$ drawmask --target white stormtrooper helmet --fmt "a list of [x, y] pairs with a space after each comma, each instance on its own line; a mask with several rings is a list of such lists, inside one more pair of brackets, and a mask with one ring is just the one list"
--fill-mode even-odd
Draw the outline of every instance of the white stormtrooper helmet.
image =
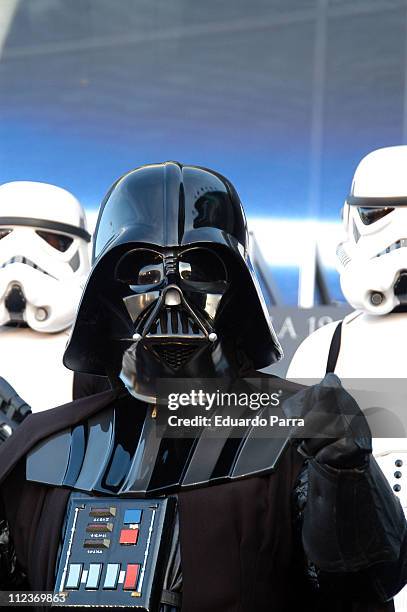
[[70, 192], [53, 185], [29, 181], [8, 183], [0, 186], [0, 324], [25, 324], [39, 332], [58, 332], [70, 326], [73, 322], [83, 286], [90, 268], [88, 248], [90, 236], [87, 231], [84, 210], [78, 201]]
[[342, 290], [347, 300], [354, 308], [363, 310], [370, 314], [381, 315], [387, 314], [400, 305], [407, 305], [407, 146], [393, 146], [373, 151], [361, 160], [354, 175], [351, 192], [344, 204], [343, 219], [347, 239], [339, 244], [337, 250]]

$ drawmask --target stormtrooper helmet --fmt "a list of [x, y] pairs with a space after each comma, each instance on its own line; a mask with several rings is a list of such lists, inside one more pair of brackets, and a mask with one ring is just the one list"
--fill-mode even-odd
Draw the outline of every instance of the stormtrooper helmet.
[[347, 300], [353, 307], [374, 315], [384, 315], [399, 307], [407, 307], [407, 146], [393, 146], [373, 151], [361, 160], [354, 175], [350, 194], [344, 204], [343, 219], [346, 239], [338, 245], [337, 251], [342, 290]]
[[77, 199], [69, 192], [54, 185], [36, 182], [20, 181], [0, 185], [0, 325], [10, 324], [25, 325], [39, 332], [56, 332], [64, 330], [72, 324], [85, 280], [90, 268], [88, 248], [90, 236], [87, 231], [84, 211]]

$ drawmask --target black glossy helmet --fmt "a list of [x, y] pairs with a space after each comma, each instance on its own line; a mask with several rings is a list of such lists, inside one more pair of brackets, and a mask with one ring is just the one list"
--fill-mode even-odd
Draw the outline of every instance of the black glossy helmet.
[[213, 350], [221, 341], [257, 369], [267, 366], [281, 358], [282, 350], [271, 324], [248, 254], [248, 238], [245, 215], [239, 198], [233, 186], [226, 178], [211, 170], [172, 162], [142, 166], [124, 175], [110, 189], [101, 206], [94, 237], [93, 268], [84, 291], [75, 324], [64, 357], [64, 364], [74, 371], [102, 375], [120, 374], [122, 363], [151, 352], [157, 363], [164, 364], [164, 376], [173, 373], [188, 375], [188, 364], [209, 345]]

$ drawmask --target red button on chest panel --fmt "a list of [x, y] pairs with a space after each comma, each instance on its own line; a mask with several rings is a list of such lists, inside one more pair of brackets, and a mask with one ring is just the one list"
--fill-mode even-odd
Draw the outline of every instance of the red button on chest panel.
[[139, 530], [138, 528], [134, 529], [122, 529], [120, 533], [120, 544], [125, 545], [135, 545], [137, 542]]
[[123, 589], [126, 590], [135, 590], [136, 588], [140, 567], [140, 564], [128, 564], [126, 571], [125, 579]]

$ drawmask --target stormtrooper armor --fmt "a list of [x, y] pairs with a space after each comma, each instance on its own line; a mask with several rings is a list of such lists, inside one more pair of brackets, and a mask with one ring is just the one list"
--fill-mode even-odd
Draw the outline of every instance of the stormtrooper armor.
[[[304, 340], [293, 357], [287, 375], [290, 379], [320, 378], [328, 371], [334, 371], [343, 379], [357, 378], [362, 379], [407, 378], [407, 362], [405, 358], [403, 339], [407, 334], [407, 146], [394, 146], [373, 151], [361, 161], [355, 172], [350, 195], [344, 203], [343, 222], [346, 237], [337, 247], [338, 267], [343, 293], [350, 304], [356, 309], [341, 322], [334, 322], [319, 329]], [[377, 438], [372, 442], [375, 456], [407, 514], [407, 438]], [[407, 594], [403, 591], [396, 599], [396, 610], [407, 609]]]
[[87, 231], [84, 212], [78, 200], [66, 190], [53, 185], [34, 182], [12, 182], [0, 186], [0, 375], [9, 382], [34, 410], [49, 408], [72, 399], [72, 375], [62, 364], [62, 356], [89, 268], [88, 244], [91, 238]]

